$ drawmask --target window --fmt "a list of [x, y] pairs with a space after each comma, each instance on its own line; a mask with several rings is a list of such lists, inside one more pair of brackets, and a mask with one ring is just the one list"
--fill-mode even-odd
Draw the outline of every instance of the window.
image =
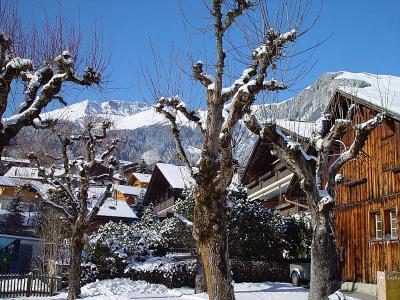
[[385, 239], [389, 240], [390, 239], [397, 239], [398, 237], [397, 224], [397, 214], [396, 209], [392, 208], [384, 211], [384, 235]]
[[376, 213], [375, 216], [375, 238], [378, 239], [382, 239], [382, 218], [380, 213]]
[[397, 227], [397, 214], [395, 210], [391, 210], [390, 213], [390, 235], [392, 239], [394, 239], [398, 238]]

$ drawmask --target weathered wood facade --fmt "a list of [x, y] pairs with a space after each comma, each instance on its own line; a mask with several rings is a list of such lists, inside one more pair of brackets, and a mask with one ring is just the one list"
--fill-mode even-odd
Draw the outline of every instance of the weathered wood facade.
[[[335, 216], [338, 253], [338, 263], [343, 281], [376, 283], [376, 271], [400, 271], [400, 247], [398, 235], [400, 199], [400, 116], [395, 113], [388, 111], [386, 121], [372, 132], [357, 159], [347, 163], [340, 172], [343, 178], [337, 188], [337, 203]], [[340, 117], [346, 112], [349, 100], [358, 102], [359, 109], [353, 118], [355, 124], [363, 122], [374, 117], [382, 109], [366, 102], [362, 99], [358, 99], [342, 92], [337, 92], [328, 109], [333, 110]], [[343, 141], [345, 145], [349, 145], [353, 142], [354, 131], [349, 131], [345, 136]]]

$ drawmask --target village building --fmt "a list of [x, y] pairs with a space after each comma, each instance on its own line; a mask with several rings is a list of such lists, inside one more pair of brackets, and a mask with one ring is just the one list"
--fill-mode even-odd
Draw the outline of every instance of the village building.
[[0, 176], [0, 223], [7, 213], [7, 209], [10, 203], [14, 198], [18, 196], [21, 200], [22, 208], [24, 219], [24, 226], [31, 226], [33, 222], [35, 214], [35, 206], [36, 208], [35, 197], [38, 190], [43, 191], [47, 190], [50, 186], [39, 181], [8, 177], [4, 176]]
[[[279, 210], [282, 214], [287, 215], [300, 212], [308, 209], [304, 193], [300, 188], [297, 176], [287, 168], [286, 164], [282, 162], [275, 156], [271, 152], [270, 145], [258, 139], [247, 163], [240, 181], [248, 189], [248, 200], [257, 201], [266, 207], [276, 210]], [[283, 132], [297, 140], [302, 142], [305, 147], [313, 129], [314, 123], [282, 120], [277, 120], [277, 124]]]
[[[341, 180], [337, 187], [336, 211], [335, 215], [336, 225], [336, 238], [339, 256], [339, 265], [342, 281], [349, 282], [377, 283], [377, 271], [400, 271], [400, 246], [398, 230], [399, 226], [400, 192], [400, 105], [399, 96], [392, 102], [383, 103], [379, 89], [366, 91], [362, 90], [357, 94], [338, 91], [333, 97], [327, 109], [335, 118], [340, 118], [347, 113], [349, 106], [353, 103], [357, 103], [358, 109], [353, 118], [353, 124], [362, 123], [374, 117], [377, 113], [385, 111], [386, 115], [384, 123], [374, 130], [370, 135], [358, 157], [344, 165], [340, 172]], [[337, 151], [343, 151], [352, 143], [355, 132], [351, 130], [345, 134], [343, 139], [344, 145], [337, 145]]]
[[131, 205], [137, 202], [137, 201], [140, 197], [143, 198], [146, 192], [146, 189], [127, 185], [123, 185], [115, 184], [114, 183], [113, 188], [114, 191], [113, 198], [117, 200], [122, 200], [126, 202], [130, 205]]
[[191, 187], [194, 183], [194, 181], [186, 167], [163, 163], [157, 163], [154, 170], [149, 183], [144, 200], [145, 205], [152, 203], [154, 205], [154, 209], [160, 217], [166, 217], [173, 214], [176, 200], [178, 199], [184, 189]]
[[147, 174], [134, 172], [130, 174], [127, 180], [127, 183], [128, 185], [140, 188], [147, 188], [149, 184], [151, 176], [151, 174]]

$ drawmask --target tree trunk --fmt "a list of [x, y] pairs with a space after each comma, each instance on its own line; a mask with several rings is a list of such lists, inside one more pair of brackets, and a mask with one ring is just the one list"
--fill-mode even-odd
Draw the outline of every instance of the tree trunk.
[[197, 266], [195, 282], [195, 294], [206, 292], [207, 292], [207, 286], [206, 279], [204, 271], [204, 269], [200, 254], [198, 252], [197, 254]]
[[81, 255], [83, 248], [83, 235], [82, 231], [78, 229], [78, 230], [74, 229], [71, 237], [70, 256], [69, 282], [68, 300], [74, 300], [79, 297], [80, 293], [81, 293], [80, 284], [81, 259]]
[[322, 212], [312, 212], [313, 235], [311, 249], [311, 274], [310, 290], [308, 300], [323, 300], [328, 299], [328, 296], [336, 291], [340, 288], [338, 278], [338, 274], [336, 262], [337, 259], [336, 252], [335, 238], [333, 230], [333, 217], [328, 216], [333, 212], [330, 208]]
[[215, 191], [215, 187], [210, 185], [205, 187], [198, 187], [198, 191], [196, 195], [195, 208], [195, 227], [194, 232], [198, 243], [207, 284], [207, 291], [210, 300], [233, 300], [235, 299], [228, 253], [228, 243], [226, 221], [226, 195], [222, 192]]

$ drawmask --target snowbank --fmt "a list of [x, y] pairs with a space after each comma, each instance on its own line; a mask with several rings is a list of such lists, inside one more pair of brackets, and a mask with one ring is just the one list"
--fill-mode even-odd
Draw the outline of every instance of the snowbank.
[[[142, 281], [132, 281], [128, 279], [113, 279], [107, 280], [99, 281], [85, 285], [82, 289], [82, 298], [89, 300], [106, 300], [113, 299], [120, 300], [137, 299], [158, 300], [163, 299], [165, 300], [172, 299], [193, 300], [208, 299], [206, 294], [193, 295], [193, 289], [182, 288], [178, 289], [169, 289], [162, 285], [156, 284], [152, 284]], [[267, 282], [263, 283], [243, 283], [235, 284], [236, 300], [307, 300], [308, 296], [308, 290], [300, 287], [294, 287], [286, 283], [276, 283]], [[51, 299], [64, 300], [67, 296], [66, 292], [50, 298], [29, 298], [40, 300]], [[354, 298], [346, 297], [350, 300], [358, 300]], [[21, 299], [28, 299], [26, 298], [18, 298]]]

